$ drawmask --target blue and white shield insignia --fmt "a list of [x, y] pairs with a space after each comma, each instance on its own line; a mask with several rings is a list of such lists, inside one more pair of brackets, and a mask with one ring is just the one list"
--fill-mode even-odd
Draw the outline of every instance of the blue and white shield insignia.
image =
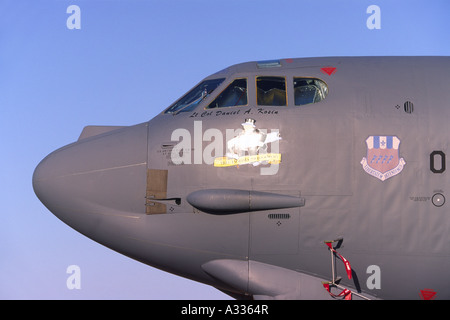
[[403, 158], [400, 158], [399, 151], [400, 139], [395, 136], [371, 136], [366, 140], [367, 148], [367, 157], [363, 157], [361, 164], [365, 172], [383, 181], [400, 173], [403, 169], [406, 163]]

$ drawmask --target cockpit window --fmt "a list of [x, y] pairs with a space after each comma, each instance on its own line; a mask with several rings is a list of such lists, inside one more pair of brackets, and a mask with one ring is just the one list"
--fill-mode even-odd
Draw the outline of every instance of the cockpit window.
[[223, 92], [219, 94], [213, 102], [209, 104], [208, 108], [217, 108], [247, 105], [248, 101], [247, 92], [247, 79], [245, 78], [243, 79], [237, 79], [232, 82]]
[[198, 85], [193, 89], [186, 94], [174, 104], [164, 112], [166, 113], [172, 113], [192, 111], [194, 109], [224, 81], [224, 77], [219, 79], [205, 80]]
[[303, 105], [320, 102], [327, 96], [328, 92], [328, 88], [326, 84], [322, 80], [311, 78], [294, 78], [294, 89], [295, 105]]
[[287, 102], [286, 93], [286, 79], [283, 77], [261, 76], [256, 78], [257, 98], [257, 104], [263, 106], [286, 106]]

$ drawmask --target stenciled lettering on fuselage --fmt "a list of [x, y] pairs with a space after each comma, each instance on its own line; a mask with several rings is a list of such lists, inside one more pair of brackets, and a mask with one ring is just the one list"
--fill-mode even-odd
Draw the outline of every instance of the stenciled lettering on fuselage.
[[400, 139], [395, 136], [371, 136], [366, 139], [367, 149], [367, 157], [363, 157], [361, 164], [365, 172], [383, 181], [384, 181], [400, 173], [403, 169], [406, 163], [404, 159], [399, 156]]
[[267, 152], [269, 143], [277, 142], [282, 139], [278, 131], [274, 131], [267, 133], [256, 128], [254, 119], [245, 119], [245, 122], [241, 124], [244, 130], [231, 139], [227, 141], [227, 151], [225, 157], [217, 157], [214, 161], [214, 167], [221, 167], [236, 166], [246, 164], [252, 164], [253, 166], [257, 166], [261, 164], [279, 164], [281, 161], [281, 154], [277, 152], [278, 150], [278, 145], [274, 148], [272, 148], [271, 153]]

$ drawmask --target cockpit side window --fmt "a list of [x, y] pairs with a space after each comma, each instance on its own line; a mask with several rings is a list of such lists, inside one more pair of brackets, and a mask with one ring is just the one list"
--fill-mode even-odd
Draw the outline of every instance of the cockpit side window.
[[303, 105], [320, 102], [320, 101], [324, 100], [328, 93], [328, 88], [326, 84], [321, 80], [313, 78], [294, 78], [294, 94], [295, 106]]
[[221, 78], [217, 79], [206, 80], [202, 82], [193, 89], [186, 94], [180, 99], [165, 111], [165, 113], [172, 113], [192, 111], [194, 109], [222, 83], [226, 79]]
[[283, 77], [265, 76], [261, 76], [256, 78], [257, 97], [257, 104], [263, 106], [287, 106], [286, 85], [286, 79]]
[[217, 97], [213, 102], [209, 104], [208, 108], [218, 108], [238, 106], [248, 105], [247, 88], [247, 78], [242, 79], [236, 79], [223, 91]]

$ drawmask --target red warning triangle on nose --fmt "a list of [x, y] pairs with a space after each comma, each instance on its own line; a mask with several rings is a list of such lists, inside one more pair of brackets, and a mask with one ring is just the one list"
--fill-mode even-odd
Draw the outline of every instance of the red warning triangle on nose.
[[434, 300], [436, 294], [437, 294], [434, 290], [430, 289], [423, 289], [425, 290], [420, 290], [420, 295], [423, 301], [424, 300]]
[[325, 74], [329, 75], [330, 76], [336, 72], [336, 68], [334, 67], [324, 67], [320, 69], [322, 70], [321, 71]]

